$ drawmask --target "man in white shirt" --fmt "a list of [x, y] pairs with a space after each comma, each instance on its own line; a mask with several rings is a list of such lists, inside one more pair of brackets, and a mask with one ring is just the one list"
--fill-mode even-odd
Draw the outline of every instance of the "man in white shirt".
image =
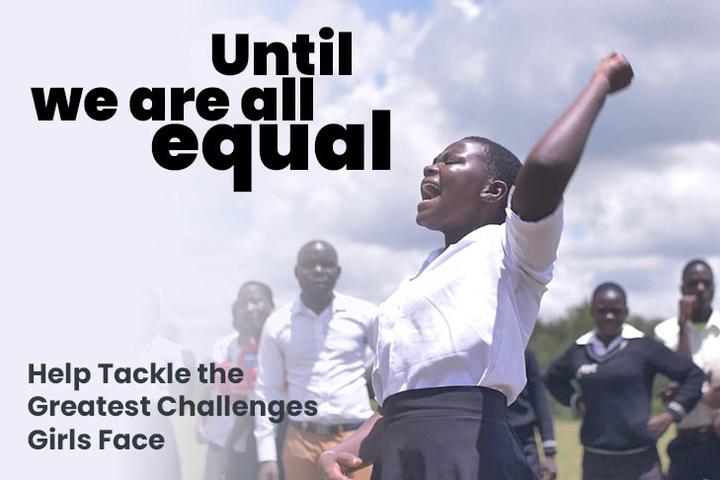
[[[712, 310], [712, 301], [714, 293], [713, 271], [705, 260], [695, 259], [686, 264], [682, 273], [681, 297], [678, 316], [661, 322], [655, 329], [655, 336], [670, 348], [690, 358], [708, 374], [712, 374], [720, 359], [720, 313]], [[693, 410], [689, 412], [678, 425], [678, 435], [667, 448], [671, 463], [668, 480], [720, 479], [720, 437], [713, 426], [714, 418], [717, 418], [718, 400], [720, 393], [720, 383], [715, 379], [705, 385], [703, 398]]]
[[[318, 402], [317, 414], [313, 416], [301, 415], [291, 418], [282, 454], [286, 480], [315, 480], [317, 476], [317, 460], [320, 454], [350, 435], [373, 413], [370, 405], [365, 374], [366, 347], [371, 344], [372, 323], [375, 315], [375, 306], [362, 300], [338, 293], [333, 290], [341, 271], [336, 250], [328, 242], [312, 241], [303, 246], [298, 253], [295, 275], [300, 285], [301, 294], [295, 302], [280, 309], [269, 318], [261, 336], [259, 355], [259, 374], [256, 386], [257, 396], [266, 401], [281, 399]], [[260, 464], [259, 480], [276, 480], [278, 476], [277, 455], [274, 439], [274, 425], [265, 418], [257, 418], [255, 432], [258, 450]], [[369, 470], [356, 474], [355, 478], [369, 478]]]

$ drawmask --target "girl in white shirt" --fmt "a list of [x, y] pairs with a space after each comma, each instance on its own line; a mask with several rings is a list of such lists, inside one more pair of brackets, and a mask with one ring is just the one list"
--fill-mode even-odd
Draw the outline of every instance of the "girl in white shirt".
[[[351, 471], [365, 464], [374, 464], [372, 480], [424, 480], [535, 479], [504, 418], [507, 405], [517, 397], [525, 382], [523, 353], [537, 317], [540, 300], [550, 279], [562, 227], [561, 199], [606, 96], [629, 85], [633, 73], [623, 55], [613, 54], [601, 62], [587, 86], [532, 151], [523, 166], [506, 148], [481, 137], [468, 137], [450, 145], [425, 167], [416, 221], [421, 226], [444, 233], [445, 246], [431, 253], [417, 274], [403, 281], [395, 293], [378, 308], [377, 357], [372, 383], [381, 410], [365, 423], [354, 436], [320, 457], [319, 468], [323, 480], [346, 480]], [[514, 185], [515, 190], [508, 209], [509, 189]]]

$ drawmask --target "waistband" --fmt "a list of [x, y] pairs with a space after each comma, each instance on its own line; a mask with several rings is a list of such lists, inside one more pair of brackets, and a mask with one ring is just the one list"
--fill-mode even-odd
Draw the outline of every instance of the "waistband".
[[386, 422], [398, 421], [402, 419], [436, 417], [473, 417], [506, 422], [507, 402], [506, 396], [501, 392], [487, 387], [471, 386], [451, 386], [408, 390], [392, 395], [385, 400], [381, 410]]
[[313, 433], [321, 435], [332, 435], [341, 434], [348, 431], [352, 431], [356, 430], [361, 426], [363, 422], [352, 422], [348, 423], [327, 425], [313, 422], [289, 420], [289, 425], [296, 429], [304, 432]]
[[618, 456], [631, 455], [635, 455], [644, 452], [656, 447], [653, 445], [649, 445], [641, 447], [625, 450], [610, 450], [602, 449], [591, 447], [583, 447], [585, 452], [598, 455]]
[[707, 440], [716, 438], [720, 437], [720, 435], [713, 430], [715, 429], [711, 426], [704, 427], [684, 429], [677, 429], [677, 436], [685, 439], [700, 440]]

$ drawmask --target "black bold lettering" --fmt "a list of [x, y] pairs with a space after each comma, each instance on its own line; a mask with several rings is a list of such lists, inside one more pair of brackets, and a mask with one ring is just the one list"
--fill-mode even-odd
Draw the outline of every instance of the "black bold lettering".
[[300, 121], [313, 121], [313, 79], [310, 77], [300, 79]]
[[41, 384], [46, 382], [47, 368], [46, 364], [42, 363], [40, 364], [40, 368], [36, 370], [34, 362], [28, 365], [28, 383], [35, 383], [35, 377], [39, 377], [38, 380]]
[[194, 101], [195, 97], [195, 89], [191, 88], [186, 90], [182, 88], [171, 88], [171, 121], [180, 121], [184, 120], [184, 108], [186, 103]]
[[372, 110], [372, 170], [390, 170], [390, 160], [391, 156], [390, 139], [391, 131], [390, 114], [390, 110]]
[[352, 75], [352, 32], [340, 32], [338, 35], [339, 64], [338, 71], [340, 75]]
[[310, 54], [314, 52], [314, 44], [310, 40], [310, 36], [306, 34], [298, 34], [296, 37], [296, 41], [292, 43], [292, 51], [295, 55], [297, 69], [301, 74], [308, 75], [315, 75], [314, 66], [310, 61]]
[[[277, 118], [277, 91], [273, 88], [262, 89], [262, 88], [253, 87], [246, 90], [242, 97], [241, 102], [242, 111], [246, 118], [252, 121], [266, 120], [274, 122]], [[258, 109], [255, 104], [257, 100], [262, 100], [262, 108]]]
[[[150, 88], [142, 87], [133, 91], [129, 100], [129, 105], [130, 111], [133, 117], [138, 120], [143, 121], [151, 120], [156, 121], [161, 121], [165, 120], [165, 92], [164, 88]], [[144, 107], [147, 99], [151, 102], [149, 108]]]
[[[315, 143], [315, 151], [317, 159], [320, 165], [329, 170], [339, 170], [343, 168], [350, 170], [362, 170], [364, 167], [364, 126], [360, 124], [351, 124], [344, 127], [338, 124], [328, 124], [321, 128], [317, 135]], [[334, 152], [335, 141], [343, 141], [346, 147], [344, 152], [340, 154]]]
[[296, 105], [295, 84], [296, 86], [295, 78], [290, 77], [282, 78], [281, 96], [282, 114], [282, 121], [291, 121], [295, 120], [296, 114]]
[[113, 117], [117, 110], [118, 102], [116, 95], [110, 89], [103, 87], [98, 87], [91, 90], [86, 94], [84, 103], [85, 111], [89, 118], [98, 121], [105, 121]]
[[[161, 127], [155, 134], [152, 141], [152, 151], [155, 161], [162, 167], [168, 170], [181, 170], [190, 166], [194, 161], [197, 155], [198, 141], [192, 129], [182, 124], [171, 124]], [[173, 154], [172, 151], [184, 151], [189, 153], [179, 153]]]
[[48, 442], [47, 438], [47, 434], [42, 430], [33, 430], [28, 437], [28, 443], [30, 447], [36, 450], [42, 449], [46, 447]]
[[273, 54], [275, 58], [275, 71], [276, 75], [288, 75], [289, 71], [289, 54], [287, 48], [283, 43], [277, 42], [273, 42], [269, 44], [263, 43], [256, 43], [253, 50], [254, 60], [254, 75], [267, 75], [268, 71], [267, 67], [269, 54]]
[[318, 406], [317, 401], [313, 400], [309, 400], [305, 402], [305, 412], [304, 410], [305, 415], [309, 416], [313, 416], [317, 415], [318, 410]]
[[296, 416], [302, 413], [302, 404], [300, 401], [296, 400], [290, 400], [287, 404], [287, 411], [288, 415], [292, 416]]
[[229, 105], [229, 99], [226, 93], [219, 88], [211, 87], [202, 90], [197, 94], [196, 107], [199, 116], [205, 120], [212, 121], [217, 121], [223, 118], [227, 113]]
[[83, 89], [81, 88], [71, 88], [69, 101], [64, 88], [48, 88], [47, 100], [45, 97], [44, 88], [31, 88], [35, 108], [38, 120], [43, 121], [50, 121], [54, 119], [56, 109], [58, 110], [60, 120], [65, 121], [72, 121], [76, 120]]
[[[208, 165], [218, 170], [226, 170], [233, 167], [233, 186], [235, 192], [248, 192], [252, 190], [251, 167], [251, 125], [234, 125], [220, 124], [210, 128], [203, 139], [202, 151]], [[225, 140], [229, 140], [233, 146], [232, 152], [226, 154], [221, 151], [221, 145]]]
[[[333, 75], [333, 42], [320, 42], [319, 66], [320, 68], [320, 75]], [[333, 37], [334, 33], [333, 29], [327, 26], [320, 29], [319, 34], [322, 39], [329, 40]]]
[[261, 161], [268, 168], [272, 170], [280, 170], [288, 167], [292, 170], [308, 170], [308, 126], [300, 124], [292, 124], [290, 127], [290, 134], [289, 149], [288, 153], [284, 155], [279, 152], [278, 137], [278, 125], [260, 125], [259, 130], [260, 143], [259, 148]]
[[224, 34], [212, 34], [212, 62], [215, 69], [220, 73], [224, 75], [235, 75], [244, 71], [248, 64], [249, 40], [247, 34], [235, 34], [235, 59], [230, 63], [226, 60], [225, 43], [225, 38]]

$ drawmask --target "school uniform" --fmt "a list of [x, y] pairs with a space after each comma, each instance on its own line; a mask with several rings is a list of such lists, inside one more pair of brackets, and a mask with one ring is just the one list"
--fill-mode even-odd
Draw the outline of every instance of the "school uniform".
[[[205, 435], [208, 443], [208, 448], [204, 474], [204, 480], [216, 480], [222, 475], [234, 480], [256, 480], [258, 467], [255, 440], [253, 434], [253, 421], [251, 417], [221, 416], [210, 416], [203, 419]], [[219, 367], [227, 372], [231, 368], [241, 368], [244, 374], [243, 382], [236, 384], [228, 382], [222, 383], [217, 377], [208, 398], [213, 398], [217, 395], [229, 395], [232, 401], [253, 397], [257, 372], [257, 342], [251, 337], [242, 338], [235, 332], [228, 343], [225, 337], [219, 340], [213, 349], [213, 359]], [[233, 445], [228, 445], [229, 438], [234, 428], [237, 432]], [[224, 472], [219, 471], [222, 467], [226, 468]]]
[[[560, 403], [576, 408], [581, 399], [585, 407], [581, 432], [581, 442], [584, 447], [583, 468], [583, 480], [619, 480], [662, 479], [655, 442], [647, 427], [651, 412], [652, 383], [656, 374], [661, 373], [681, 383], [678, 392], [666, 408], [678, 422], [699, 400], [704, 373], [691, 362], [626, 323], [620, 333], [607, 346], [598, 339], [594, 331], [581, 336], [549, 369], [546, 376], [546, 387]], [[573, 380], [580, 386], [579, 393], [573, 385]]]
[[[678, 424], [678, 433], [668, 446], [668, 452], [671, 462], [668, 478], [672, 480], [720, 480], [720, 436], [713, 430], [713, 409], [702, 401]], [[690, 324], [688, 332], [693, 361], [708, 374], [712, 374], [714, 368], [720, 371], [720, 312], [714, 310], [705, 326]], [[655, 330], [656, 338], [673, 350], [677, 349], [679, 333], [678, 318], [671, 318], [660, 323]], [[711, 376], [711, 381], [718, 381], [718, 374]], [[707, 390], [709, 382], [702, 387]]]
[[525, 385], [524, 351], [536, 320], [541, 298], [551, 277], [562, 227], [562, 210], [558, 210], [537, 222], [526, 222], [508, 208], [506, 223], [499, 225], [486, 225], [471, 232], [455, 244], [431, 253], [417, 274], [404, 280], [378, 310], [376, 362], [372, 377], [374, 391], [383, 413], [383, 432], [373, 472], [373, 480], [400, 479], [536, 479], [512, 433], [506, 419], [507, 404], [515, 400]]
[[[373, 414], [367, 391], [366, 372], [366, 348], [371, 342], [376, 306], [359, 299], [335, 292], [331, 304], [318, 314], [305, 305], [301, 298], [279, 309], [269, 317], [262, 331], [259, 352], [259, 367], [256, 388], [257, 397], [266, 401], [285, 399], [304, 402], [317, 401], [317, 415], [311, 416], [304, 412], [288, 419], [288, 429], [281, 455], [286, 480], [315, 480], [317, 476], [317, 460], [322, 452], [332, 448], [350, 435]], [[278, 461], [278, 451], [275, 439], [276, 426], [267, 418], [257, 417], [255, 428], [258, 462]], [[358, 479], [369, 478], [369, 471], [362, 470], [353, 474]]]
[[535, 356], [530, 350], [526, 350], [525, 357], [527, 384], [514, 403], [508, 407], [508, 421], [519, 441], [529, 464], [537, 476], [541, 476], [540, 459], [535, 439], [535, 429], [539, 431], [545, 457], [555, 457], [557, 446], [555, 438], [552, 416], [542, 375], [539, 364]]

